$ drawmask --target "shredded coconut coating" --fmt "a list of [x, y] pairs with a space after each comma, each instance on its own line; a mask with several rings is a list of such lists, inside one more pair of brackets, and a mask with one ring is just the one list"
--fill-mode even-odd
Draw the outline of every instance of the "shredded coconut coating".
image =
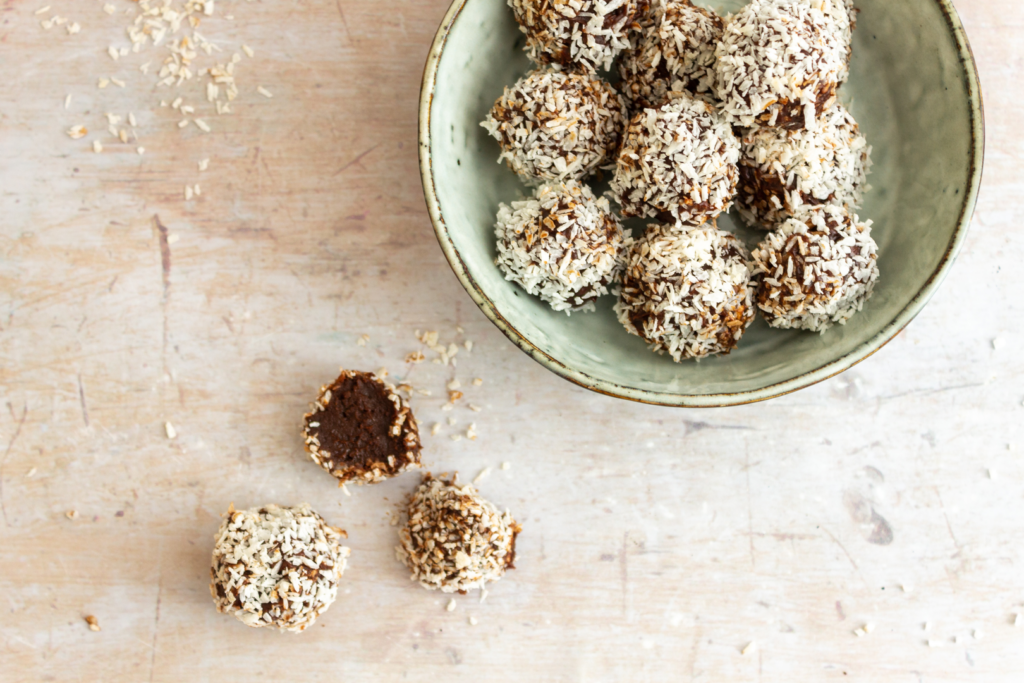
[[249, 627], [270, 627], [299, 633], [313, 623], [335, 600], [339, 581], [344, 571], [350, 550], [339, 544], [346, 532], [330, 526], [306, 504], [293, 507], [267, 506], [245, 510], [229, 509], [217, 535], [212, 557], [210, 591], [218, 611], [232, 615]]
[[714, 98], [715, 61], [715, 49], [723, 34], [723, 20], [713, 11], [694, 6], [689, 0], [662, 0], [651, 5], [651, 19], [641, 22], [642, 28], [634, 46], [624, 52], [619, 62], [619, 71], [622, 78], [619, 88], [633, 109], [656, 108], [668, 102], [673, 93], [687, 91], [697, 96]]
[[625, 216], [656, 217], [667, 222], [678, 220], [685, 223], [701, 224], [728, 210], [734, 197], [738, 176], [739, 143], [732, 130], [712, 106], [687, 94], [682, 94], [658, 109], [646, 109], [636, 114], [628, 126], [618, 158], [611, 189]]
[[632, 240], [624, 234], [620, 221], [612, 212], [607, 197], [595, 198], [590, 188], [575, 181], [557, 184], [543, 185], [535, 191], [533, 198], [500, 205], [495, 228], [498, 254], [497, 263], [508, 280], [516, 282], [532, 295], [538, 296], [558, 312], [593, 311], [595, 298], [605, 295], [620, 279], [625, 252]]
[[716, 84], [723, 114], [732, 124], [748, 127], [756, 125], [777, 126], [792, 129], [815, 129], [817, 117], [834, 105], [841, 72], [846, 68], [849, 46], [844, 43], [835, 22], [807, 0], [753, 0], [730, 19], [717, 49]]
[[526, 184], [537, 185], [547, 181], [579, 180], [601, 167], [610, 168], [620, 143], [623, 129], [628, 118], [625, 101], [611, 85], [593, 75], [561, 72], [547, 68], [532, 72], [504, 91], [481, 124], [499, 142], [502, 151], [497, 161], [504, 161]]
[[418, 488], [409, 498], [406, 524], [399, 532], [400, 545], [396, 549], [398, 558], [411, 570], [411, 578], [427, 589], [463, 593], [500, 579], [507, 569], [514, 568], [516, 538], [521, 529], [508, 510], [501, 514], [491, 503], [479, 496], [471, 484], [458, 485], [454, 478], [447, 481], [432, 478], [428, 473]]
[[804, 0], [809, 6], [820, 10], [823, 14], [834, 22], [837, 38], [846, 51], [846, 58], [838, 79], [840, 84], [845, 83], [849, 75], [849, 61], [852, 54], [852, 36], [856, 26], [856, 19], [858, 10], [854, 7], [853, 0]]
[[637, 19], [647, 10], [647, 0], [508, 0], [522, 31], [527, 37], [525, 49], [530, 59], [539, 64], [550, 64], [593, 72], [599, 68], [610, 69], [613, 60], [629, 43], [629, 32], [636, 28]]
[[822, 118], [818, 131], [793, 131], [777, 128], [751, 128], [741, 140], [741, 154], [739, 162], [739, 181], [736, 207], [746, 222], [769, 229], [815, 205], [830, 204], [854, 210], [860, 208], [863, 192], [870, 189], [867, 185], [871, 149], [853, 117], [844, 106], [838, 104]]
[[754, 318], [752, 270], [747, 250], [734, 235], [710, 226], [651, 225], [643, 237], [635, 242], [628, 258], [620, 298], [615, 308], [619, 320], [630, 333], [641, 337], [658, 353], [669, 353], [676, 362], [727, 353], [735, 348]]
[[825, 205], [809, 209], [803, 216], [786, 221], [776, 230], [770, 233], [754, 252], [755, 276], [759, 281], [756, 297], [757, 305], [766, 321], [773, 327], [803, 329], [823, 333], [835, 323], [845, 324], [849, 318], [859, 311], [870, 296], [879, 276], [877, 261], [877, 246], [871, 236], [871, 221], [862, 222], [843, 208]]

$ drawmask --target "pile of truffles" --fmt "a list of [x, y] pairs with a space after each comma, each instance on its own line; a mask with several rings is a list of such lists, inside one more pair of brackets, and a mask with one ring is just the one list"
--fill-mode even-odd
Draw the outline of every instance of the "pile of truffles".
[[[852, 0], [752, 0], [735, 14], [724, 16], [686, 0], [508, 0], [526, 40], [525, 51], [536, 67], [501, 95], [481, 125], [499, 142], [499, 158], [534, 192], [532, 197], [499, 205], [495, 230], [499, 269], [512, 281], [559, 312], [596, 311], [599, 296], [616, 294], [615, 313], [627, 332], [645, 339], [651, 349], [680, 361], [730, 353], [758, 312], [771, 327], [822, 332], [860, 311], [878, 281], [877, 246], [871, 236], [871, 223], [856, 215], [866, 191], [871, 149], [850, 111], [839, 100], [840, 88], [848, 78], [857, 11]], [[749, 250], [738, 238], [718, 228], [717, 218], [734, 207], [745, 224], [768, 231], [762, 242]], [[602, 198], [588, 186], [606, 180], [609, 188]], [[619, 217], [655, 221], [624, 227]], [[618, 85], [605, 80], [614, 68]]]

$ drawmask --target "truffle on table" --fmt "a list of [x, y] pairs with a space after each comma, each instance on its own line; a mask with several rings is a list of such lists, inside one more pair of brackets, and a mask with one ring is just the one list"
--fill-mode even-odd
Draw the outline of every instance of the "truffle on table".
[[547, 67], [530, 73], [505, 90], [481, 124], [499, 142], [502, 151], [497, 161], [504, 161], [527, 184], [583, 178], [601, 167], [611, 167], [627, 118], [625, 102], [612, 86], [594, 75], [560, 72]]
[[624, 253], [631, 241], [611, 209], [607, 198], [594, 196], [590, 188], [575, 181], [545, 185], [536, 190], [533, 198], [500, 205], [495, 228], [498, 255], [497, 263], [507, 279], [516, 282], [528, 292], [546, 301], [555, 311], [593, 311], [595, 300], [609, 291], [620, 278]]
[[819, 130], [814, 131], [767, 128], [751, 128], [741, 140], [741, 155], [739, 161], [739, 180], [736, 206], [742, 217], [750, 223], [770, 230], [783, 221], [814, 205], [830, 204], [856, 210], [860, 206], [870, 164], [871, 149], [852, 116], [843, 105], [838, 104], [821, 119]]
[[330, 526], [306, 504], [293, 507], [272, 505], [244, 510], [229, 509], [218, 531], [212, 557], [210, 591], [218, 611], [232, 615], [249, 627], [270, 627], [299, 633], [313, 623], [335, 600], [339, 581], [345, 569], [349, 549], [339, 544], [346, 532]]
[[620, 0], [613, 2], [606, 0], [508, 0], [522, 31], [527, 36], [526, 53], [537, 64], [553, 64], [561, 67], [576, 68], [593, 72], [599, 68], [607, 70], [620, 51], [628, 46], [629, 32], [635, 28], [636, 21], [647, 9], [648, 0]]
[[516, 539], [521, 529], [507, 509], [503, 514], [477, 493], [471, 484], [459, 485], [454, 477], [446, 481], [427, 475], [408, 501], [406, 524], [399, 531], [400, 545], [396, 548], [397, 556], [411, 571], [411, 578], [427, 589], [464, 593], [500, 579], [507, 569], [514, 569]]
[[628, 332], [644, 339], [655, 352], [669, 353], [676, 362], [728, 353], [733, 350], [754, 318], [752, 270], [747, 250], [734, 235], [710, 226], [652, 225], [641, 239], [636, 240], [627, 259], [620, 298], [615, 308], [619, 320]]
[[768, 235], [753, 253], [755, 264], [755, 276], [759, 282], [756, 294], [757, 305], [766, 321], [773, 327], [803, 329], [823, 333], [835, 323], [845, 324], [864, 304], [871, 295], [879, 274], [877, 263], [877, 246], [871, 236], [871, 221], [863, 222], [843, 208], [825, 205], [812, 208], [798, 218], [788, 220]]
[[650, 18], [645, 21], [634, 46], [624, 52], [619, 62], [619, 72], [622, 78], [618, 88], [634, 109], [655, 108], [665, 104], [674, 92], [688, 91], [693, 94], [710, 98], [714, 97], [715, 49], [723, 34], [723, 21], [714, 11], [695, 6], [688, 0], [665, 0], [651, 5]]
[[834, 21], [806, 0], [753, 0], [732, 17], [717, 48], [716, 85], [723, 114], [733, 125], [748, 126], [760, 125], [792, 129], [815, 128], [817, 118], [834, 104], [841, 75], [846, 67], [849, 49]]
[[417, 423], [405, 399], [398, 395], [393, 387], [370, 373], [344, 370], [332, 384], [321, 387], [320, 395], [305, 418], [304, 437], [307, 450], [314, 461], [339, 480], [339, 484], [351, 480], [361, 483], [376, 483], [411, 468], [419, 467], [421, 446]]
[[634, 115], [627, 129], [618, 157], [611, 189], [625, 216], [656, 217], [665, 222], [677, 221], [699, 224], [716, 217], [731, 206], [738, 177], [739, 144], [730, 125], [723, 120], [714, 107], [687, 94], [682, 94], [657, 109], [645, 109]]

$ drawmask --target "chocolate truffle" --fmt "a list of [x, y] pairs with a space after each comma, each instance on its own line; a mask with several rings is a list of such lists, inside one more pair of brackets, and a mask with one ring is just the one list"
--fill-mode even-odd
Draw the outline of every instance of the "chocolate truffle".
[[396, 547], [398, 557], [411, 571], [411, 578], [427, 589], [464, 593], [500, 579], [507, 569], [514, 568], [516, 538], [521, 529], [507, 510], [502, 514], [490, 502], [480, 497], [471, 484], [459, 485], [454, 478], [447, 480], [435, 479], [428, 473], [408, 501], [406, 525], [399, 530], [400, 546]]
[[372, 374], [343, 369], [338, 378], [332, 384], [321, 387], [321, 392], [311, 411], [305, 415], [304, 435], [306, 447], [313, 460], [343, 483], [350, 480], [360, 483], [376, 483], [407, 469], [418, 467], [421, 447], [417, 423], [407, 403], [390, 384], [386, 384]]
[[685, 93], [657, 109], [645, 109], [635, 115], [628, 126], [618, 158], [611, 188], [625, 216], [656, 217], [665, 222], [676, 220], [687, 223], [700, 224], [729, 209], [734, 196], [738, 175], [736, 163], [739, 156], [739, 143], [730, 127], [708, 103]]
[[619, 0], [611, 2], [607, 0], [508, 0], [522, 31], [527, 36], [526, 51], [529, 57], [538, 64], [551, 64], [594, 72], [598, 67], [608, 70], [617, 54], [628, 45], [628, 34], [633, 29], [638, 18], [647, 8], [647, 0]]
[[622, 78], [619, 89], [633, 109], [655, 108], [667, 103], [673, 92], [687, 91], [698, 96], [714, 98], [715, 49], [723, 34], [723, 21], [714, 11], [694, 6], [689, 0], [665, 0], [653, 4], [650, 11], [651, 18], [644, 22], [633, 47], [624, 52], [619, 62], [619, 71]]
[[848, 45], [844, 43], [835, 22], [805, 0], [753, 0], [731, 19], [717, 48], [716, 84], [723, 114], [733, 124], [747, 127], [757, 125], [795, 129], [814, 129], [816, 119], [836, 102], [836, 90], [848, 57]]
[[611, 167], [627, 118], [625, 102], [612, 86], [596, 76], [561, 72], [548, 68], [534, 71], [521, 79], [498, 99], [481, 125], [499, 142], [502, 151], [499, 157], [526, 183], [536, 185], [546, 181], [579, 180], [601, 167]]
[[228, 510], [218, 532], [212, 558], [210, 591], [218, 611], [232, 615], [249, 627], [270, 627], [299, 633], [312, 624], [318, 616], [327, 610], [336, 598], [338, 584], [346, 565], [349, 549], [339, 544], [346, 532], [330, 526], [306, 504], [293, 507], [267, 506], [245, 510]]
[[823, 332], [836, 323], [843, 324], [862, 307], [871, 294], [879, 275], [876, 258], [877, 246], [871, 236], [870, 221], [864, 222], [842, 208], [826, 205], [808, 209], [801, 217], [788, 220], [768, 235], [753, 253], [756, 277], [759, 281], [756, 296], [757, 306], [768, 323], [775, 328], [792, 328]]
[[620, 298], [615, 308], [619, 320], [629, 333], [640, 336], [658, 353], [669, 353], [676, 362], [727, 353], [735, 348], [756, 313], [751, 299], [754, 290], [748, 252], [739, 240], [731, 234], [710, 226], [651, 225], [643, 237], [635, 242], [628, 256]]
[[620, 222], [611, 210], [608, 199], [595, 197], [590, 188], [575, 181], [544, 185], [535, 191], [533, 198], [500, 205], [495, 228], [498, 254], [497, 261], [507, 280], [514, 281], [531, 294], [541, 298], [557, 311], [593, 311], [596, 298], [606, 294], [619, 279], [625, 250], [631, 241], [623, 232]]
[[736, 206], [742, 217], [749, 223], [771, 229], [811, 205], [830, 204], [856, 210], [860, 205], [870, 163], [871, 148], [853, 118], [843, 105], [838, 104], [823, 115], [818, 131], [791, 131], [779, 128], [751, 128], [742, 139]]

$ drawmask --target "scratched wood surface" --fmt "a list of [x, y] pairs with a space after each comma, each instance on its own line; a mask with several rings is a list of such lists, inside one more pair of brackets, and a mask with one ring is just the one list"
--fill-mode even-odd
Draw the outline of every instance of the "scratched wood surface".
[[[1017, 0], [957, 0], [978, 60], [985, 91], [988, 145], [984, 186], [968, 243], [944, 287], [918, 320], [877, 355], [837, 379], [766, 404], [703, 413], [634, 405], [590, 393], [558, 379], [517, 351], [475, 308], [441, 258], [424, 209], [417, 170], [416, 109], [422, 63], [448, 0], [222, 3], [203, 31], [230, 54], [245, 42], [257, 52], [237, 65], [240, 95], [230, 116], [210, 115], [197, 85], [157, 89], [137, 68], [147, 55], [110, 60], [105, 48], [124, 39], [124, 17], [102, 14], [100, 3], [53, 0], [51, 10], [81, 23], [80, 34], [39, 27], [38, 3], [6, 1], [0, 14], [0, 64], [6, 74], [0, 128], [0, 681], [438, 680], [509, 681], [1019, 681], [1024, 665], [1024, 628], [1012, 624], [1024, 604], [1024, 381], [1024, 328], [1017, 260], [1024, 249], [1024, 135], [1020, 128], [1024, 6]], [[415, 474], [345, 495], [303, 453], [297, 430], [306, 405], [340, 365], [390, 372], [434, 393], [413, 403], [422, 424], [444, 423], [440, 435], [426, 438], [425, 462], [434, 472], [458, 469], [466, 480], [491, 467], [479, 488], [523, 523], [518, 568], [492, 589], [486, 603], [467, 595], [448, 613], [446, 598], [413, 585], [394, 557], [393, 506], [414, 486]], [[212, 536], [226, 507], [306, 501], [349, 532], [352, 557], [338, 601], [309, 632], [296, 636], [249, 629], [214, 611], [207, 588]], [[454, 367], [403, 364], [417, 330], [438, 330], [444, 341], [475, 342]], [[177, 127], [178, 113], [158, 103], [180, 92], [204, 112], [213, 132]], [[103, 112], [135, 113], [140, 141], [122, 145], [104, 133]], [[480, 411], [441, 412], [443, 384], [454, 376]], [[98, 77], [125, 79], [126, 87], [97, 88]], [[92, 130], [75, 141], [63, 132], [78, 123]], [[186, 202], [182, 188], [196, 182], [203, 194]], [[474, 422], [479, 439], [452, 441]], [[96, 615], [102, 631], [88, 631], [83, 616]]]

